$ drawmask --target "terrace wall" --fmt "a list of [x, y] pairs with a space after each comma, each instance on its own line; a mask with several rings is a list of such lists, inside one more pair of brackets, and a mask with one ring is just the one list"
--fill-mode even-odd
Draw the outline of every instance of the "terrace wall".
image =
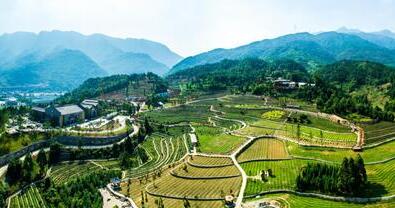
[[42, 141], [36, 142], [17, 151], [4, 155], [0, 157], [0, 166], [3, 166], [13, 159], [21, 157], [29, 152], [33, 152], [38, 150], [42, 148], [46, 148], [50, 146], [50, 144], [54, 142], [58, 142], [64, 145], [75, 146], [80, 146], [78, 145], [87, 146], [96, 146], [109, 145], [119, 141], [128, 136], [128, 132], [120, 135], [115, 136], [95, 137], [72, 136], [62, 136], [54, 137], [50, 139]]

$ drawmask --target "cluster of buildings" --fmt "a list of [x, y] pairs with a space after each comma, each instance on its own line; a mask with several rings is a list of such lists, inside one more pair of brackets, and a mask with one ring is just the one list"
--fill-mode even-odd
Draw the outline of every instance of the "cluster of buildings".
[[310, 86], [314, 87], [315, 85], [316, 84], [311, 84], [303, 82], [296, 82], [289, 80], [281, 78], [279, 78], [275, 80], [274, 79], [273, 84], [276, 89], [291, 90], [300, 88], [306, 86]]
[[41, 122], [50, 121], [54, 125], [62, 127], [76, 123], [85, 121], [85, 119], [91, 119], [97, 117], [98, 115], [99, 102], [96, 100], [90, 100], [86, 99], [78, 105], [74, 105], [56, 106], [52, 104], [45, 108], [37, 107], [32, 107], [32, 118], [37, 121]]
[[26, 106], [26, 104], [22, 102], [19, 102], [17, 98], [13, 97], [8, 97], [2, 100], [0, 100], [0, 107], [15, 107]]

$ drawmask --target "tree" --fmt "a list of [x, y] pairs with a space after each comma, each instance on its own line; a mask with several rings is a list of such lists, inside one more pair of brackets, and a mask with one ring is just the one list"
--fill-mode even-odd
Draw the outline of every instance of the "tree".
[[297, 124], [296, 135], [298, 140], [300, 140], [300, 133], [301, 135], [300, 130], [300, 124], [299, 123]]
[[124, 152], [120, 154], [119, 159], [120, 166], [122, 169], [126, 169], [130, 166], [130, 162], [129, 157], [127, 153]]
[[11, 184], [12, 184], [19, 180], [22, 176], [22, 165], [21, 161], [17, 158], [15, 158], [11, 160], [8, 166], [7, 172], [6, 175], [7, 181]]
[[59, 162], [60, 161], [61, 151], [61, 145], [58, 143], [53, 143], [50, 145], [49, 156], [49, 163], [51, 164], [55, 164]]
[[31, 181], [33, 176], [33, 174], [34, 162], [31, 154], [29, 153], [25, 156], [22, 167], [23, 171], [23, 178], [27, 181]]
[[358, 153], [356, 162], [357, 170], [357, 179], [356, 183], [363, 184], [361, 185], [366, 185], [367, 181], [367, 176], [365, 167], [363, 158]]
[[189, 201], [185, 196], [183, 201], [185, 202], [183, 202], [184, 206], [184, 208], [191, 208], [191, 206]]
[[38, 152], [37, 159], [36, 159], [38, 164], [40, 168], [40, 172], [43, 173], [43, 172], [46, 168], [47, 163], [48, 165], [48, 161], [45, 151], [42, 149]]
[[147, 134], [150, 135], [153, 131], [153, 129], [150, 124], [147, 118], [148, 117], [145, 117], [144, 124], [144, 128]]
[[4, 131], [5, 130], [5, 126], [9, 119], [9, 114], [7, 110], [6, 109], [4, 110], [0, 110], [0, 132]]
[[340, 177], [338, 181], [338, 188], [340, 192], [344, 193], [348, 193], [349, 191], [348, 183], [350, 178], [349, 167], [349, 162], [348, 158], [344, 158], [340, 170], [339, 168], [339, 173]]

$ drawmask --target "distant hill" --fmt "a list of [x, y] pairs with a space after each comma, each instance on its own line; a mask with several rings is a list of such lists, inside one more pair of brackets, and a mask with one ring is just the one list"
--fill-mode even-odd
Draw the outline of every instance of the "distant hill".
[[209, 63], [215, 63], [225, 59], [242, 59], [248, 57], [254, 57], [268, 60], [283, 59], [285, 58], [297, 61], [308, 67], [314, 67], [327, 64], [346, 59], [355, 60], [364, 60], [373, 61], [389, 65], [395, 65], [395, 53], [391, 46], [386, 47], [362, 38], [357, 35], [333, 32], [326, 32], [318, 34], [300, 33], [282, 36], [278, 38], [259, 41], [235, 48], [229, 49], [217, 49], [190, 57], [186, 58], [177, 64], [170, 70], [169, 74], [182, 70], [196, 66]]
[[143, 74], [117, 75], [108, 76], [99, 78], [91, 78], [82, 83], [81, 85], [69, 93], [66, 94], [55, 100], [55, 102], [60, 103], [76, 103], [88, 98], [118, 99], [122, 99], [128, 96], [134, 96], [143, 97], [148, 96], [153, 93], [166, 92], [167, 88], [167, 83], [162, 78], [155, 74], [151, 73], [145, 73]]
[[17, 61], [4, 70], [0, 70], [0, 86], [3, 87], [35, 88], [43, 88], [55, 90], [70, 90], [80, 85], [85, 80], [92, 77], [98, 77], [106, 75], [108, 73], [101, 68], [96, 63], [83, 53], [75, 50], [61, 49], [62, 50], [57, 50], [45, 56], [42, 56], [38, 54], [31, 54], [17, 58]]
[[395, 34], [388, 30], [381, 31], [377, 32], [367, 33], [359, 30], [344, 28], [346, 27], [343, 27], [339, 29], [338, 28], [337, 32], [342, 33], [355, 35], [360, 37], [361, 38], [366, 40], [383, 47], [393, 50], [395, 50]]
[[167, 66], [161, 63], [154, 60], [148, 55], [140, 53], [133, 53], [129, 52], [127, 53], [123, 53], [118, 55], [114, 55], [109, 57], [103, 62], [101, 64], [107, 71], [111, 71], [111, 74], [129, 74], [132, 70], [134, 74], [135, 73], [141, 73], [152, 72], [161, 75], [168, 70]]
[[[5, 82], [2, 78], [0, 85], [7, 86], [12, 83], [22, 83], [23, 79], [18, 80], [17, 72], [23, 68], [29, 71], [32, 66], [31, 63], [39, 61], [45, 57], [46, 61], [56, 53], [61, 50], [67, 50], [78, 51], [95, 63], [96, 67], [106, 71], [106, 73], [91, 74], [91, 72], [82, 70], [85, 68], [75, 64], [69, 66], [84, 77], [96, 77], [105, 74], [126, 74], [148, 72], [154, 72], [158, 74], [163, 74], [167, 72], [169, 68], [183, 58], [173, 52], [163, 44], [143, 39], [136, 39], [128, 38], [124, 39], [111, 37], [100, 34], [95, 34], [86, 36], [76, 32], [51, 31], [45, 32], [36, 33], [18, 32], [0, 36], [0, 73], [6, 73], [8, 77]], [[56, 73], [57, 69], [45, 68], [49, 71], [52, 70]], [[72, 56], [70, 56], [68, 60], [73, 63]]]

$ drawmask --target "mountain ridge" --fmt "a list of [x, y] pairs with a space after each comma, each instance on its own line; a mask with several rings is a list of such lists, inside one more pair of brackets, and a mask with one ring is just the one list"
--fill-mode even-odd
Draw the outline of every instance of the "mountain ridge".
[[[394, 50], [376, 44], [353, 34], [348, 34], [331, 31], [314, 34], [316, 35], [305, 32], [301, 33], [290, 34], [271, 39], [265, 39], [237, 47], [228, 49], [216, 49], [193, 56], [188, 57], [175, 65], [169, 72], [169, 74], [199, 65], [210, 63], [215, 63], [225, 59], [241, 59], [251, 57], [265, 59], [280, 59], [289, 58], [300, 62], [307, 66], [313, 67], [338, 61], [345, 59], [356, 60], [365, 60], [377, 62], [389, 65], [395, 65], [395, 55]], [[300, 44], [302, 40], [307, 44]], [[304, 56], [308, 54], [308, 59]], [[313, 54], [308, 52], [315, 51]]]

